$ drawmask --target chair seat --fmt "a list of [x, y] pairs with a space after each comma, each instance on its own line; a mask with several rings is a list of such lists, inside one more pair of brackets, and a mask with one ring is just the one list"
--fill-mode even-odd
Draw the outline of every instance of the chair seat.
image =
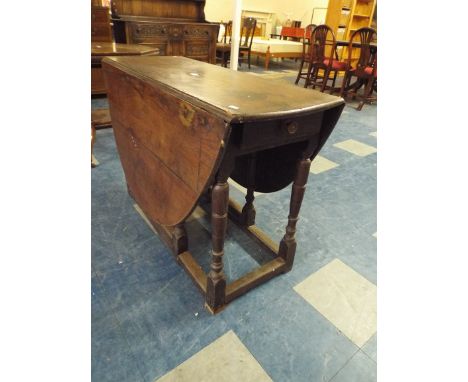
[[[376, 68], [374, 74], [373, 72], [374, 68], [370, 66], [366, 66], [363, 71], [362, 68], [360, 71], [361, 75], [364, 74], [368, 76], [372, 76], [377, 77], [377, 70]], [[356, 72], [356, 69], [352, 68], [354, 69], [350, 69], [351, 72]]]
[[370, 66], [367, 66], [364, 70], [364, 72], [368, 75], [372, 76], [373, 74], [376, 78], [377, 76], [377, 70], [376, 68], [374, 74], [373, 72], [374, 68]]
[[[334, 60], [332, 62], [331, 68], [335, 70], [339, 70], [341, 71], [346, 70], [347, 66], [347, 63], [345, 62]], [[328, 66], [330, 62], [330, 60], [325, 58], [323, 62], [325, 66]]]

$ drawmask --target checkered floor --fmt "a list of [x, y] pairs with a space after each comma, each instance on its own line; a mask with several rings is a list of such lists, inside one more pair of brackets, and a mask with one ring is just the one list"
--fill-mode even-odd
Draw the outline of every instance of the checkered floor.
[[[313, 163], [298, 225], [296, 258], [293, 270], [266, 283], [233, 302], [220, 314], [212, 316], [203, 308], [203, 298], [185, 272], [178, 265], [145, 221], [128, 195], [111, 129], [98, 131], [94, 153], [99, 163], [92, 173], [92, 381], [279, 381], [376, 381], [376, 254], [377, 238], [376, 215], [376, 105], [365, 105], [361, 113], [355, 110], [356, 103], [349, 103], [329, 140]], [[233, 225], [229, 225], [225, 251], [225, 270], [228, 280], [234, 279], [263, 263], [268, 257]], [[271, 194], [256, 193], [257, 224], [277, 242], [282, 238], [287, 221], [290, 191], [289, 187], [279, 192]], [[209, 266], [210, 234], [209, 217], [198, 207], [187, 223], [191, 250], [204, 269]], [[297, 62], [286, 60], [272, 63], [269, 72], [254, 65], [249, 73], [278, 80], [278, 84], [294, 82]], [[245, 189], [231, 181], [230, 196], [240, 202], [244, 201]], [[91, 105], [96, 108], [106, 106], [106, 99], [94, 99]], [[247, 71], [246, 64], [240, 70]]]

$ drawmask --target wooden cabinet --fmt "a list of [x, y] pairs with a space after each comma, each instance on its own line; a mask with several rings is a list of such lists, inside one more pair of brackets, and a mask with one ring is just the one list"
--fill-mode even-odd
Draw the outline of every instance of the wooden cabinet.
[[353, 32], [358, 29], [364, 27], [371, 27], [373, 16], [376, 4], [376, 0], [329, 0], [327, 14], [325, 24], [331, 27], [337, 40], [349, 40]]
[[131, 43], [149, 45], [158, 48], [161, 55], [165, 55], [184, 56], [206, 62], [215, 63], [216, 45], [216, 38], [218, 30], [218, 25], [214, 24], [188, 23], [176, 23], [149, 21], [142, 22], [134, 21], [126, 21], [126, 42]]
[[114, 0], [112, 10], [116, 42], [148, 45], [159, 49], [160, 55], [166, 55], [183, 56], [215, 64], [217, 38], [219, 25], [206, 22], [204, 14], [205, 0], [137, 0], [133, 1], [125, 0]]
[[112, 42], [112, 37], [110, 21], [109, 7], [91, 6], [91, 41], [93, 42], [97, 41], [106, 42]]

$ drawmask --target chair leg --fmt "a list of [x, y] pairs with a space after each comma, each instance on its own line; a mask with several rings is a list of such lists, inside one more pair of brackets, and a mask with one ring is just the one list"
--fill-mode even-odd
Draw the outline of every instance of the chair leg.
[[248, 67], [250, 70], [251, 66], [251, 53], [249, 50], [248, 55]]
[[333, 94], [335, 87], [336, 80], [338, 72], [338, 70], [337, 72], [335, 69], [333, 78], [332, 82], [332, 86], [330, 90], [330, 94]]
[[374, 84], [374, 79], [373, 77], [368, 79], [364, 90], [364, 94], [357, 108], [358, 111], [362, 110], [362, 108], [364, 104], [364, 102], [369, 101], [371, 92]]
[[295, 83], [297, 85], [301, 77], [302, 72], [304, 63], [304, 62], [303, 58], [301, 61], [299, 70]]
[[304, 88], [307, 88], [309, 86], [311, 79], [311, 73], [313, 68], [313, 64], [310, 62], [308, 66]]
[[348, 80], [348, 71], [346, 71], [344, 75], [340, 91], [339, 96], [342, 97], [343, 97], [344, 93], [345, 86]]
[[325, 71], [322, 86], [320, 91], [323, 92], [325, 91], [326, 87], [329, 77], [330, 72], [330, 68], [327, 68]]

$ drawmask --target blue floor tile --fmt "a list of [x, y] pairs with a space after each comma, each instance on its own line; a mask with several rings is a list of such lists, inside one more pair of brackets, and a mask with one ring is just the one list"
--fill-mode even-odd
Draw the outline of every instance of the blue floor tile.
[[366, 354], [359, 350], [344, 367], [332, 378], [330, 382], [377, 382], [377, 366], [375, 362], [369, 358]]

